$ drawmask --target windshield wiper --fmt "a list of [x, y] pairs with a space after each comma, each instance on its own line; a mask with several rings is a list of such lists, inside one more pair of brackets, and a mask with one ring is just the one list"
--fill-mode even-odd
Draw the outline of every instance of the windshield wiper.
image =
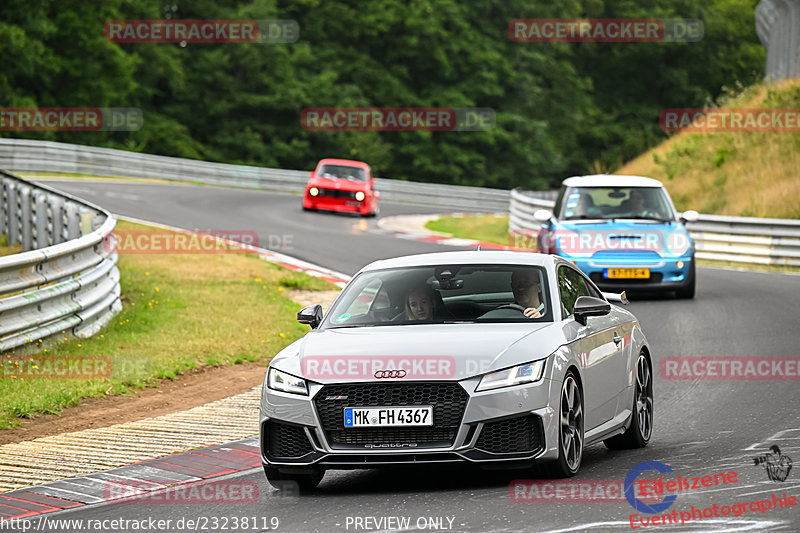
[[633, 220], [637, 219], [646, 220], [651, 220], [661, 222], [672, 222], [671, 220], [658, 217], [650, 216], [618, 216], [617, 219], [624, 219]]
[[597, 220], [608, 221], [612, 219], [606, 219], [602, 217], [597, 216], [593, 216], [582, 214], [584, 215], [580, 215], [567, 218], [563, 219], [566, 221], [573, 220], [580, 220], [593, 219]]
[[375, 327], [383, 324], [352, 324], [348, 325], [344, 325], [328, 326], [327, 330], [328, 329], [344, 329], [348, 328], [369, 327]]

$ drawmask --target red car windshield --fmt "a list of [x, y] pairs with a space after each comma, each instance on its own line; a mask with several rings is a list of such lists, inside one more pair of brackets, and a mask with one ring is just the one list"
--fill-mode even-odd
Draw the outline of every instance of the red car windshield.
[[322, 165], [317, 174], [319, 177], [346, 179], [358, 181], [366, 181], [366, 171], [362, 168], [348, 166], [325, 164], [327, 165]]

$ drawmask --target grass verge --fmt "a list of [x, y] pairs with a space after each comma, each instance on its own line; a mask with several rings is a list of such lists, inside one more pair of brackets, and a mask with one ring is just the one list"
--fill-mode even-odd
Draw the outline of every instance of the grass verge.
[[[65, 407], [77, 405], [83, 398], [132, 393], [135, 389], [157, 385], [159, 378], [175, 378], [184, 370], [203, 366], [230, 365], [248, 361], [267, 363], [275, 353], [308, 331], [308, 327], [297, 323], [294, 316], [301, 306], [286, 297], [287, 290], [336, 290], [329, 282], [271, 264], [252, 253], [202, 254], [122, 254], [119, 259], [122, 291], [123, 309], [101, 333], [89, 339], [76, 339], [65, 336], [60, 343], [44, 347], [36, 357], [3, 352], [0, 370], [0, 429], [12, 427], [40, 413], [55, 414]], [[35, 357], [40, 361], [55, 356], [75, 359], [81, 356], [108, 357], [111, 364], [111, 376], [95, 379], [36, 379], [16, 371]], [[153, 228], [120, 221], [119, 230], [145, 230]]]
[[446, 233], [456, 238], [473, 239], [481, 241], [504, 245], [513, 245], [513, 241], [509, 241], [508, 228], [509, 217], [505, 215], [466, 215], [448, 215], [430, 221], [425, 224], [426, 228], [434, 231]]

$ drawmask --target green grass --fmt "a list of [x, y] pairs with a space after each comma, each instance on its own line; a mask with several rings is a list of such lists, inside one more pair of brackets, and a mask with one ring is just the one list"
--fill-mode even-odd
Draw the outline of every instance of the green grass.
[[432, 220], [425, 224], [426, 229], [446, 233], [456, 238], [474, 239], [481, 241], [504, 245], [513, 245], [513, 240], [509, 240], [508, 229], [508, 215], [457, 215], [455, 216], [445, 216]]
[[[31, 418], [41, 413], [58, 413], [62, 408], [79, 404], [82, 398], [131, 393], [135, 389], [157, 385], [159, 378], [174, 378], [185, 370], [203, 366], [236, 364], [247, 361], [267, 363], [275, 353], [308, 331], [308, 327], [297, 323], [294, 317], [301, 306], [286, 297], [287, 287], [314, 290], [335, 289], [328, 282], [274, 265], [251, 254], [230, 253], [201, 255], [179, 254], [121, 254], [119, 261], [124, 308], [101, 333], [89, 339], [76, 339], [65, 334], [53, 342], [43, 343], [37, 355], [23, 355], [24, 350], [2, 354], [3, 365], [0, 372], [0, 402], [0, 430], [14, 426], [25, 418]], [[14, 362], [34, 358], [39, 361], [52, 356], [72, 358], [83, 356], [109, 357], [112, 369], [110, 378], [94, 379], [32, 379], [16, 374]], [[118, 230], [149, 229], [143, 226], [120, 221]]]
[[21, 252], [22, 248], [20, 244], [17, 244], [9, 246], [8, 243], [8, 237], [4, 234], [0, 234], [0, 257], [10, 255]]
[[[615, 173], [647, 176], [662, 180], [679, 210], [693, 209], [702, 213], [722, 215], [800, 219], [800, 181], [797, 170], [800, 166], [800, 132], [768, 132], [742, 132], [676, 133], [658, 146], [642, 154], [619, 169]], [[737, 94], [728, 96], [719, 101], [719, 107], [743, 109], [763, 108], [794, 109], [800, 107], [800, 80], [789, 80], [778, 83], [753, 85]]]

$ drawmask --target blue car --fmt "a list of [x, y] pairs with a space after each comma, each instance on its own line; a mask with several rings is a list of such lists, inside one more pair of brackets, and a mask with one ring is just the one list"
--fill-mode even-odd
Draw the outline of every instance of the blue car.
[[537, 247], [539, 252], [556, 254], [575, 264], [601, 289], [612, 291], [675, 291], [679, 298], [694, 298], [696, 282], [694, 244], [683, 224], [698, 220], [697, 211], [687, 211], [679, 216], [663, 184], [657, 180], [644, 177], [613, 175], [593, 175], [569, 178], [564, 180], [553, 211], [539, 210], [533, 215], [536, 220], [543, 223], [537, 238]]

